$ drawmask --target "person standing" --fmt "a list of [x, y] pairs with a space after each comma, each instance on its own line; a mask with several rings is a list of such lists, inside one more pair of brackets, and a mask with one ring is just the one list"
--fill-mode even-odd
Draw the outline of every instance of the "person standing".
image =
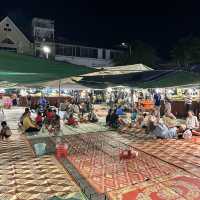
[[27, 96], [27, 107], [30, 108], [31, 108], [32, 102], [32, 97], [29, 93]]
[[42, 95], [38, 101], [38, 104], [40, 107], [41, 105], [43, 109], [46, 107], [48, 102], [47, 101], [45, 97], [43, 96]]
[[185, 102], [186, 113], [188, 113], [188, 111], [192, 110], [192, 96], [190, 92], [189, 91], [186, 93]]
[[154, 95], [154, 99], [153, 97], [154, 101], [155, 111], [155, 116], [158, 118], [156, 119], [160, 119], [160, 115], [161, 101], [161, 94], [158, 92], [157, 91]]
[[170, 100], [166, 95], [165, 100], [165, 106], [164, 113], [171, 113], [171, 101]]

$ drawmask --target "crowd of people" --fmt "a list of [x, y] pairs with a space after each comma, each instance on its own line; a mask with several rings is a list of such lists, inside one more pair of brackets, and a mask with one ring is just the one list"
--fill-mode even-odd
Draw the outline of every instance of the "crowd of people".
[[[124, 93], [119, 93], [115, 92], [110, 97], [107, 105], [109, 108], [106, 118], [105, 117], [106, 124], [109, 128], [116, 129], [122, 133], [131, 132], [141, 132], [149, 134], [156, 138], [168, 139], [173, 138], [191, 138], [193, 134], [200, 135], [200, 130], [198, 117], [194, 113], [192, 110], [192, 100], [190, 95], [186, 95], [185, 105], [187, 113], [187, 117], [185, 121], [180, 122], [172, 112], [171, 101], [167, 95], [163, 98], [159, 92], [154, 92], [151, 96], [152, 102], [148, 99], [149, 97], [140, 92], [137, 98], [133, 95], [130, 100], [130, 95], [124, 95]], [[50, 133], [57, 134], [61, 129], [61, 121], [65, 127], [66, 126], [79, 127], [79, 123], [95, 123], [99, 121], [94, 108], [94, 98], [92, 94], [89, 94], [83, 99], [76, 95], [72, 98], [68, 98], [64, 103], [61, 103], [59, 108], [50, 106], [48, 100], [43, 96], [40, 97], [34, 110], [32, 107], [32, 98], [29, 94], [27, 97], [27, 107], [21, 116], [19, 121], [19, 125], [22, 130], [30, 134], [36, 134], [40, 131], [46, 129]], [[2, 119], [2, 131], [0, 135], [2, 139], [8, 138], [11, 134], [7, 125], [6, 121]], [[149, 105], [146, 107], [144, 102]], [[32, 113], [37, 114], [33, 117]]]
[[[98, 122], [98, 120], [97, 116], [94, 111], [93, 105], [90, 100], [91, 99], [87, 99], [84, 101], [78, 102], [74, 99], [68, 99], [63, 103], [61, 104], [59, 109], [55, 108], [52, 108], [47, 100], [43, 95], [38, 101], [37, 106], [38, 107], [34, 110], [31, 109], [31, 102], [27, 101], [27, 107], [24, 112], [20, 118], [19, 123], [20, 128], [25, 132], [29, 133], [30, 134], [36, 134], [41, 130], [43, 131], [44, 129], [48, 130], [49, 133], [55, 134], [59, 133], [59, 132], [61, 128], [61, 120], [60, 113], [64, 114], [63, 115], [62, 120], [64, 125], [68, 126], [77, 127], [78, 127], [79, 123], [89, 122], [94, 123]], [[35, 118], [33, 120], [32, 116], [32, 112], [37, 114]], [[27, 99], [31, 101], [31, 98], [27, 98]]]
[[[153, 96], [153, 106], [148, 109], [145, 109], [142, 104], [142, 100], [132, 105], [131, 114], [128, 120], [125, 114], [125, 106], [118, 102], [112, 105], [112, 106], [108, 111], [106, 118], [106, 124], [111, 128], [118, 129], [121, 133], [125, 133], [133, 131], [134, 132], [140, 131], [151, 135], [152, 137], [166, 139], [185, 138], [190, 138], [194, 135], [200, 135], [200, 131], [199, 122], [197, 117], [191, 109], [192, 107], [185, 103], [187, 113], [187, 117], [185, 121], [182, 120], [182, 123], [177, 120], [175, 116], [172, 112], [171, 104], [171, 100], [166, 95], [164, 99], [164, 104], [162, 104], [162, 100], [160, 92], [155, 92]], [[164, 106], [163, 111], [163, 115], [161, 118], [161, 106]]]

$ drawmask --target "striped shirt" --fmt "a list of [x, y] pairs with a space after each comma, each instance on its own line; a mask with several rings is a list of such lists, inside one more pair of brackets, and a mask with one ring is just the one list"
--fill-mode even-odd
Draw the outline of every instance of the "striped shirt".
[[188, 105], [192, 104], [192, 96], [186, 96], [185, 100], [185, 104], [190, 104]]

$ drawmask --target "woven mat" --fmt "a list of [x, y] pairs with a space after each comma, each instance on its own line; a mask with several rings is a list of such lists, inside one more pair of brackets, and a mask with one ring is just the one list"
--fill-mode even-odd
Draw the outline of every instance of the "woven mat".
[[47, 156], [40, 158], [35, 158], [24, 161], [17, 161], [11, 165], [7, 165], [7, 169], [0, 169], [0, 193], [6, 195], [10, 195], [15, 196], [19, 199], [32, 199], [37, 200], [41, 199], [42, 200], [55, 195], [60, 196], [67, 195], [71, 193], [79, 191], [79, 189], [74, 183], [71, 178], [64, 170], [61, 165], [57, 162], [55, 158], [51, 156]]
[[132, 186], [127, 187], [120, 190], [117, 190], [109, 192], [108, 195], [112, 200], [144, 200], [155, 199], [153, 200], [162, 199], [167, 199], [172, 200], [176, 199], [185, 200], [195, 200], [200, 198], [200, 179], [193, 176], [187, 173], [183, 172], [177, 172], [166, 176], [160, 177], [152, 181], [143, 182], [143, 183]]
[[[148, 180], [149, 180], [169, 174], [176, 171], [176, 168], [150, 156], [139, 151], [139, 157], [125, 162], [119, 160], [119, 153], [121, 148], [128, 148], [127, 146], [120, 142], [112, 139], [104, 134], [82, 134], [77, 136], [65, 136], [64, 139], [69, 146], [68, 159], [74, 166], [84, 178], [86, 178], [92, 187], [96, 189], [96, 191], [100, 193], [104, 193], [108, 191], [119, 189], [125, 187]], [[56, 138], [51, 138], [54, 143]]]
[[78, 192], [79, 189], [72, 180], [71, 178], [53, 156], [46, 156], [39, 158], [35, 158], [33, 151], [31, 147], [26, 139], [23, 135], [13, 135], [6, 141], [0, 141], [0, 198], [1, 200], [8, 199], [8, 200], [15, 199], [26, 200], [30, 199], [37, 200], [43, 200], [54, 195], [60, 196], [67, 195], [71, 193]]

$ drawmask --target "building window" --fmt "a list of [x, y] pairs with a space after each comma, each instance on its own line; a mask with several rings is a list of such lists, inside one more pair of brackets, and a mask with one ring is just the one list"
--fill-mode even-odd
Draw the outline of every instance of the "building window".
[[4, 28], [4, 32], [5, 31], [11, 32], [11, 28]]
[[6, 24], [6, 27], [9, 27], [9, 24]]
[[1, 43], [6, 44], [15, 44], [13, 41], [8, 38], [4, 39]]

